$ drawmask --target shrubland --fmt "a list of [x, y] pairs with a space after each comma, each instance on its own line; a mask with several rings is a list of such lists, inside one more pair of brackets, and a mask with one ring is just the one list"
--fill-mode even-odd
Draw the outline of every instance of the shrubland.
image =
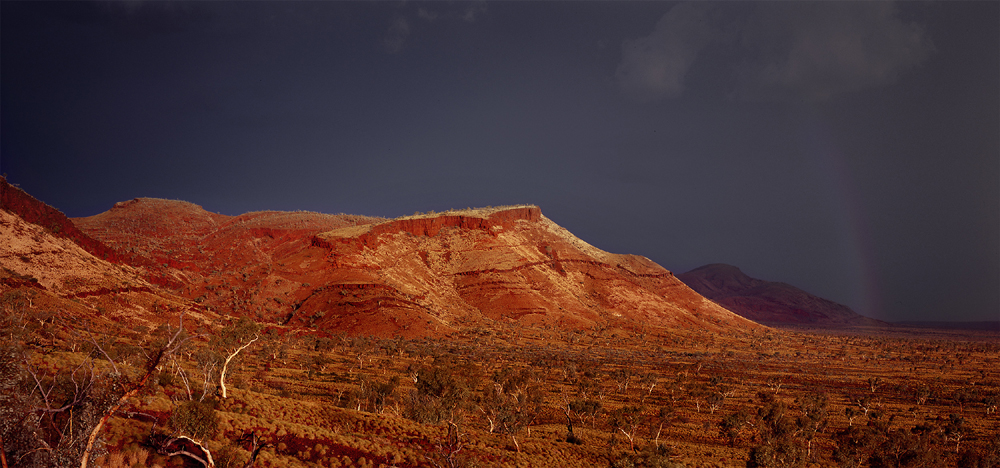
[[512, 324], [489, 330], [471, 329], [438, 338], [392, 339], [345, 335], [223, 317], [204, 322], [171, 311], [159, 328], [133, 329], [111, 322], [80, 323], [55, 310], [41, 310], [9, 291], [4, 295], [0, 371], [0, 434], [7, 466], [89, 466], [346, 467], [600, 466], [619, 467], [1000, 467], [1000, 422], [996, 411], [1000, 394], [1000, 343], [994, 340], [935, 339], [761, 330], [721, 333], [599, 327], [582, 330], [535, 329]]

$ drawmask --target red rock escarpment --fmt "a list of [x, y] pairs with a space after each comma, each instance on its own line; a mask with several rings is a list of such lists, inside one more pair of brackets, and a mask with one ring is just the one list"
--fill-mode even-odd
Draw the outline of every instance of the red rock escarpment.
[[467, 230], [477, 230], [487, 232], [512, 227], [516, 221], [539, 221], [541, 217], [541, 210], [536, 206], [523, 206], [495, 211], [485, 216], [443, 214], [435, 216], [428, 216], [410, 217], [392, 220], [382, 223], [371, 225], [361, 229], [330, 232], [327, 236], [315, 239], [313, 243], [319, 246], [329, 247], [328, 241], [336, 241], [353, 243], [360, 246], [373, 245], [382, 234], [407, 233], [417, 236], [436, 236], [441, 230], [449, 227]]

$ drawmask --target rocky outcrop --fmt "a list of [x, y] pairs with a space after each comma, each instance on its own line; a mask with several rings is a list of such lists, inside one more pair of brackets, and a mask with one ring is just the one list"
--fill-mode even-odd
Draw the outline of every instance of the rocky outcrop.
[[535, 206], [506, 209], [492, 213], [484, 217], [456, 215], [442, 215], [430, 217], [419, 217], [394, 220], [374, 226], [368, 234], [374, 236], [386, 233], [403, 232], [419, 236], [436, 236], [443, 228], [452, 227], [463, 229], [490, 232], [497, 228], [503, 229], [512, 227], [516, 221], [539, 221], [541, 217], [541, 210]]
[[379, 236], [386, 234], [405, 233], [416, 236], [436, 236], [445, 228], [456, 228], [466, 230], [476, 230], [494, 234], [500, 230], [512, 228], [517, 221], [540, 221], [542, 212], [538, 206], [521, 206], [511, 208], [501, 209], [479, 216], [473, 213], [465, 214], [452, 214], [428, 215], [400, 218], [377, 224], [348, 228], [329, 232], [313, 241], [314, 245], [330, 247], [330, 242], [350, 243], [359, 246], [376, 246]]

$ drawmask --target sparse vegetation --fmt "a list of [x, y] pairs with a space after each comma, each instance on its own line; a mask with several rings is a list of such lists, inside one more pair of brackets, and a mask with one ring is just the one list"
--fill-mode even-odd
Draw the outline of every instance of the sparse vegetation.
[[[1000, 344], [988, 341], [937, 341], [765, 331], [734, 336], [648, 331], [644, 348], [607, 338], [613, 330], [595, 328], [565, 338], [515, 327], [500, 329], [486, 342], [477, 329], [445, 339], [384, 339], [308, 333], [269, 326], [232, 342], [246, 343], [246, 336], [260, 336], [260, 345], [247, 349], [244, 365], [230, 371], [233, 387], [225, 400], [188, 391], [216, 378], [204, 371], [198, 354], [217, 349], [223, 335], [248, 324], [234, 321], [226, 327], [204, 328], [188, 322], [187, 345], [136, 398], [129, 399], [99, 433], [91, 461], [106, 466], [170, 466], [183, 460], [208, 466], [273, 466], [458, 466], [797, 467], [998, 466], [996, 437], [1000, 425], [995, 412]], [[23, 295], [5, 293], [4, 353], [0, 362], [4, 388], [3, 452], [10, 466], [79, 465], [83, 451], [78, 430], [86, 433], [134, 378], [94, 380], [97, 375], [137, 375], [154, 342], [110, 328], [43, 338], [67, 324], [56, 314], [39, 324]], [[91, 381], [84, 396], [75, 396], [74, 385]], [[33, 440], [32, 430], [48, 435]]]

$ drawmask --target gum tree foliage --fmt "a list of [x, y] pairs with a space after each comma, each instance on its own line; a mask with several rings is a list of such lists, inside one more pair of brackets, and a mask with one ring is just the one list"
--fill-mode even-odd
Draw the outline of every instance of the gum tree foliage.
[[939, 447], [941, 432], [938, 428], [931, 426], [918, 426], [910, 430], [900, 428], [889, 430], [882, 435], [882, 442], [875, 447], [869, 458], [869, 465], [874, 468], [896, 468], [929, 466], [945, 466]]
[[597, 416], [601, 413], [602, 406], [600, 402], [594, 400], [582, 399], [578, 399], [569, 403], [568, 407], [570, 411], [579, 417], [581, 424], [585, 424], [587, 418], [589, 417], [591, 421], [591, 428], [595, 428]]
[[676, 418], [676, 410], [672, 404], [668, 403], [667, 405], [659, 407], [656, 411], [653, 420], [657, 425], [657, 429], [654, 438], [654, 445], [657, 447], [661, 446], [659, 441], [661, 433], [664, 427], [668, 427], [673, 424], [673, 423]]
[[873, 424], [863, 425], [852, 425], [836, 434], [835, 438], [837, 446], [833, 453], [834, 461], [842, 468], [859, 468], [865, 465], [871, 455], [883, 441], [882, 432]]
[[598, 372], [589, 370], [584, 372], [582, 376], [576, 382], [577, 391], [581, 398], [581, 399], [588, 400], [595, 397], [602, 398], [601, 396], [597, 396], [601, 393], [601, 386], [598, 380]]
[[746, 464], [747, 468], [788, 468], [805, 466], [806, 458], [806, 452], [798, 439], [799, 428], [786, 403], [775, 398], [774, 394], [766, 392], [760, 392], [757, 397], [761, 400], [762, 406], [758, 408], [756, 421], [758, 444], [750, 450], [748, 460]]
[[616, 409], [611, 412], [609, 418], [612, 428], [616, 431], [622, 433], [629, 441], [630, 449], [634, 454], [637, 450], [635, 440], [638, 431], [643, 421], [645, 408], [641, 406], [635, 406], [627, 405]]
[[722, 417], [719, 423], [720, 430], [719, 431], [720, 436], [726, 440], [730, 447], [734, 447], [745, 438], [746, 440], [746, 435], [753, 427], [751, 413], [745, 408], [739, 408], [738, 410]]
[[531, 424], [538, 415], [544, 403], [544, 392], [540, 384], [541, 378], [529, 368], [516, 368], [506, 367], [495, 372], [490, 380], [486, 382], [476, 402], [478, 408], [488, 423], [490, 433], [508, 434], [519, 452], [520, 447], [515, 435]]
[[921, 405], [925, 404], [927, 400], [932, 394], [930, 387], [924, 383], [918, 383], [912, 390], [914, 400], [917, 405]]
[[622, 454], [616, 458], [612, 459], [610, 464], [611, 468], [684, 468], [685, 465], [672, 460], [673, 454], [671, 450], [667, 447], [655, 445], [649, 445], [637, 452], [630, 452]]
[[996, 412], [998, 407], [1000, 404], [1000, 396], [995, 392], [987, 392], [983, 397], [982, 402], [984, 406], [984, 410], [986, 415], [988, 416]]
[[[4, 467], [9, 465], [7, 454], [11, 454], [12, 462], [23, 457], [21, 448], [28, 448], [34, 442], [31, 435], [35, 427], [27, 427], [26, 423], [31, 424], [35, 419], [29, 419], [31, 412], [31, 400], [28, 396], [28, 383], [27, 376], [22, 367], [23, 345], [26, 325], [20, 314], [15, 315], [11, 302], [17, 298], [8, 293], [3, 296], [3, 304], [10, 307], [0, 315], [0, 327], [3, 334], [0, 338], [0, 461]], [[17, 306], [16, 311], [21, 312], [23, 306]]]
[[712, 394], [711, 388], [707, 384], [702, 383], [691, 385], [688, 389], [688, 395], [695, 404], [697, 413], [700, 412], [702, 405], [707, 402], [708, 399]]
[[400, 379], [399, 375], [390, 377], [387, 381], [381, 381], [377, 380], [368, 375], [360, 375], [357, 381], [358, 387], [356, 390], [350, 390], [344, 393], [341, 406], [359, 411], [363, 410], [381, 414], [392, 399], [395, 392], [399, 385]]
[[219, 429], [219, 418], [216, 412], [214, 400], [207, 401], [189, 400], [174, 409], [169, 420], [170, 425], [177, 434], [188, 436], [199, 441], [212, 437]]
[[432, 365], [419, 367], [414, 373], [415, 389], [411, 392], [405, 413], [407, 417], [421, 423], [436, 424], [443, 422], [460, 423], [466, 411], [470, 409], [472, 393], [482, 379], [482, 371], [476, 364], [468, 362], [459, 362], [454, 358], [446, 355], [437, 357]]
[[212, 468], [216, 466], [211, 451], [203, 444], [204, 440], [210, 438], [218, 432], [220, 421], [215, 409], [216, 403], [214, 399], [206, 401], [192, 399], [185, 402], [174, 409], [168, 422], [173, 435], [150, 435], [149, 444], [157, 449], [158, 453], [168, 456], [185, 456], [200, 463], [207, 468]]
[[655, 372], [649, 372], [641, 374], [639, 382], [640, 387], [647, 391], [643, 392], [641, 397], [640, 402], [644, 402], [647, 397], [651, 396], [654, 389], [657, 386], [659, 377]]
[[386, 405], [388, 404], [399, 385], [400, 380], [399, 376], [393, 376], [384, 382], [378, 381], [372, 381], [366, 387], [366, 391], [364, 395], [371, 405], [375, 413], [382, 413]]
[[618, 393], [624, 394], [628, 391], [628, 387], [631, 385], [632, 381], [636, 374], [632, 366], [633, 365], [627, 365], [613, 371], [611, 375], [617, 385]]
[[[839, 432], [834, 436], [837, 446], [833, 453], [833, 459], [842, 468], [868, 467], [875, 468], [934, 467], [951, 466], [980, 468], [976, 465], [982, 457], [980, 452], [967, 452], [968, 458], [953, 466], [949, 461], [946, 452], [951, 450], [950, 443], [955, 441], [949, 438], [961, 418], [952, 414], [947, 420], [931, 421], [908, 428], [902, 427], [893, 427], [893, 417], [886, 417], [880, 412], [872, 412], [867, 424], [851, 426]], [[990, 451], [988, 447], [985, 453], [988, 461]], [[982, 466], [999, 466], [986, 464]]]
[[798, 405], [800, 410], [800, 414], [796, 419], [796, 424], [799, 430], [800, 436], [806, 440], [806, 453], [807, 457], [812, 457], [812, 444], [814, 439], [825, 430], [828, 424], [828, 410], [829, 406], [827, 394], [822, 393], [808, 393], [796, 399]]
[[566, 418], [566, 422], [567, 434], [565, 440], [566, 442], [578, 445], [582, 445], [583, 440], [577, 436], [576, 436], [574, 431], [571, 404], [565, 394], [563, 396], [563, 402], [562, 409]]
[[944, 426], [944, 434], [946, 442], [955, 442], [955, 452], [958, 454], [962, 438], [966, 436], [969, 431], [964, 418], [957, 414], [950, 414], [948, 420]]
[[967, 468], [995, 468], [1000, 467], [1000, 438], [995, 437], [985, 446], [978, 450], [974, 449], [964, 450], [960, 455], [956, 466]]

